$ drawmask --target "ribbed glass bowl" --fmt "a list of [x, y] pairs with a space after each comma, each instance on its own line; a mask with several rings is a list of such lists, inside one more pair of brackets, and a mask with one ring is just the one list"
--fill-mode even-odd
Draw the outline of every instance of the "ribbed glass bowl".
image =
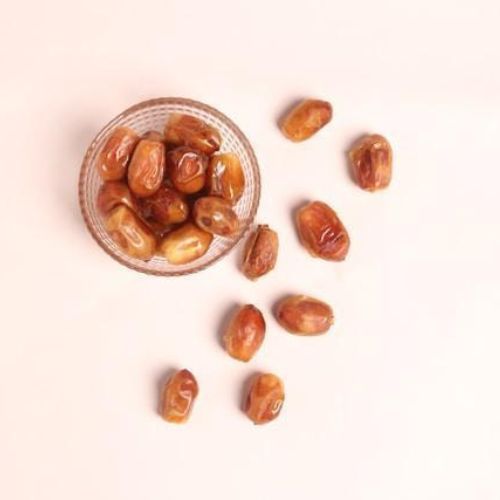
[[[167, 276], [185, 275], [203, 270], [228, 254], [243, 236], [252, 223], [258, 207], [260, 195], [260, 177], [258, 164], [250, 143], [237, 126], [228, 118], [217, 110], [199, 102], [182, 98], [157, 98], [140, 103], [126, 110], [111, 121], [99, 132], [90, 145], [83, 160], [79, 181], [79, 200], [84, 220], [93, 238], [109, 255], [122, 264], [134, 270], [152, 275]], [[232, 152], [238, 155], [245, 175], [245, 188], [242, 196], [235, 207], [240, 223], [239, 231], [230, 238], [215, 236], [206, 254], [194, 261], [183, 265], [172, 265], [159, 255], [146, 262], [130, 256], [123, 252], [109, 236], [104, 226], [104, 221], [96, 206], [97, 195], [102, 182], [95, 165], [100, 151], [109, 133], [118, 126], [129, 126], [140, 134], [150, 130], [163, 131], [166, 122], [171, 113], [180, 113], [194, 116], [215, 127], [220, 133], [222, 139], [221, 152]]]

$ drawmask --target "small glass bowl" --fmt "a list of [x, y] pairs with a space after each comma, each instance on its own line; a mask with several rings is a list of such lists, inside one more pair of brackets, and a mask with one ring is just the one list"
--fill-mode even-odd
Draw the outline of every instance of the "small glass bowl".
[[[82, 164], [79, 181], [79, 201], [84, 220], [91, 234], [96, 241], [109, 255], [122, 264], [137, 271], [158, 276], [173, 276], [189, 274], [203, 270], [225, 256], [242, 238], [252, 223], [258, 207], [260, 196], [260, 176], [258, 164], [253, 150], [248, 140], [236, 125], [228, 118], [217, 110], [199, 102], [183, 98], [157, 98], [137, 104], [123, 112], [106, 125], [97, 135], [89, 146]], [[230, 238], [215, 236], [206, 254], [192, 262], [182, 265], [172, 265], [159, 255], [148, 261], [131, 257], [122, 251], [110, 237], [104, 226], [104, 221], [96, 206], [97, 195], [102, 182], [95, 166], [99, 153], [109, 133], [118, 126], [127, 126], [133, 128], [137, 133], [142, 134], [149, 130], [163, 131], [166, 122], [171, 113], [180, 113], [194, 116], [214, 127], [219, 131], [222, 139], [221, 152], [232, 152], [238, 155], [245, 175], [245, 188], [242, 196], [235, 207], [240, 223], [240, 230]]]

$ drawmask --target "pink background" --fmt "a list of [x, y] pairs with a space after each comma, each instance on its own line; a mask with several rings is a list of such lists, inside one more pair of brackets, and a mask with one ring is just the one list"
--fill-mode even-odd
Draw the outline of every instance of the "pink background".
[[[2, 243], [0, 363], [0, 498], [7, 500], [313, 499], [372, 500], [498, 500], [500, 496], [499, 320], [500, 244], [499, 224], [500, 6], [495, 0], [345, 1], [161, 1], [153, 2], [44, 0], [4, 3], [0, 35], [2, 179], [1, 213]], [[180, 279], [163, 279], [139, 275], [115, 263], [90, 239], [78, 211], [76, 188], [80, 161], [94, 134], [111, 118], [133, 103], [156, 96], [186, 96], [219, 108], [240, 126], [255, 147], [264, 179], [258, 219], [278, 229], [283, 247], [276, 272], [254, 284], [236, 271], [239, 250], [202, 274]], [[291, 210], [305, 199], [322, 199], [334, 205], [350, 232], [353, 246], [345, 264], [331, 264], [310, 258], [297, 242], [291, 220]], [[395, 152], [394, 182], [387, 192], [372, 195], [359, 190], [349, 179], [343, 154], [353, 139], [363, 132], [380, 132], [392, 140]], [[283, 332], [268, 313], [275, 300], [288, 291], [307, 293], [332, 302], [337, 318], [334, 330], [322, 338], [300, 339]], [[217, 337], [221, 317], [236, 302], [251, 302], [265, 310], [269, 333], [260, 354], [248, 365], [233, 361], [220, 348]], [[239, 410], [242, 383], [257, 370], [273, 370], [286, 381], [287, 399], [280, 419], [266, 427], [255, 428]], [[283, 139], [274, 122], [288, 103], [305, 95], [331, 99], [336, 111], [332, 124], [307, 143], [296, 145]], [[155, 414], [159, 383], [166, 371], [186, 366], [198, 376], [201, 391], [190, 423], [182, 428], [166, 424]]]

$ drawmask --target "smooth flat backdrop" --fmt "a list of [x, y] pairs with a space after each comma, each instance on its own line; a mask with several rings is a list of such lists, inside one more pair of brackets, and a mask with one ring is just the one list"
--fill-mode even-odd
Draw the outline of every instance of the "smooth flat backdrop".
[[[1, 181], [0, 498], [7, 500], [276, 500], [498, 500], [500, 496], [500, 292], [500, 146], [500, 6], [496, 0], [344, 1], [154, 1], [47, 1], [2, 3], [0, 103]], [[146, 277], [121, 267], [100, 250], [87, 233], [79, 213], [76, 188], [80, 162], [90, 140], [109, 119], [136, 102], [156, 96], [183, 96], [201, 100], [223, 111], [241, 127], [254, 146], [262, 170], [263, 190], [257, 221], [277, 228], [282, 242], [277, 270], [257, 283], [249, 282], [236, 270], [241, 248], [207, 271], [184, 279]], [[313, 198], [329, 202], [338, 212], [352, 236], [349, 259], [339, 265], [312, 259], [297, 242], [290, 214], [299, 203]], [[394, 180], [386, 193], [365, 193], [351, 182], [344, 155], [351, 142], [364, 132], [384, 133], [394, 145]], [[329, 335], [310, 339], [291, 336], [279, 328], [269, 311], [274, 302], [285, 293], [306, 293], [329, 301], [335, 309], [337, 322]], [[221, 319], [235, 303], [254, 303], [264, 311], [269, 326], [264, 347], [250, 364], [237, 363], [225, 354], [217, 340]], [[240, 411], [242, 385], [252, 373], [263, 370], [277, 372], [286, 383], [286, 403], [278, 421], [255, 428]], [[165, 424], [156, 414], [159, 386], [166, 372], [186, 366], [197, 375], [201, 390], [191, 421], [184, 428]], [[309, 96], [329, 99], [336, 109], [333, 122], [309, 142], [294, 145], [282, 137], [274, 122], [293, 100]]]

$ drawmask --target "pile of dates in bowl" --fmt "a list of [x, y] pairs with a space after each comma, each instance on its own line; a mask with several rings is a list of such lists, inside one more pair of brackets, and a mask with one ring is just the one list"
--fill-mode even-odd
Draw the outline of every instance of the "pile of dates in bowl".
[[178, 275], [191, 273], [203, 269], [228, 253], [242, 237], [252, 222], [258, 206], [260, 191], [260, 179], [258, 165], [250, 144], [238, 127], [218, 111], [198, 102], [177, 98], [164, 98], [149, 101], [134, 106], [117, 117], [100, 132], [87, 151], [81, 170], [79, 192], [82, 212], [87, 225], [95, 240], [113, 257], [124, 265], [145, 273], [161, 275]]

